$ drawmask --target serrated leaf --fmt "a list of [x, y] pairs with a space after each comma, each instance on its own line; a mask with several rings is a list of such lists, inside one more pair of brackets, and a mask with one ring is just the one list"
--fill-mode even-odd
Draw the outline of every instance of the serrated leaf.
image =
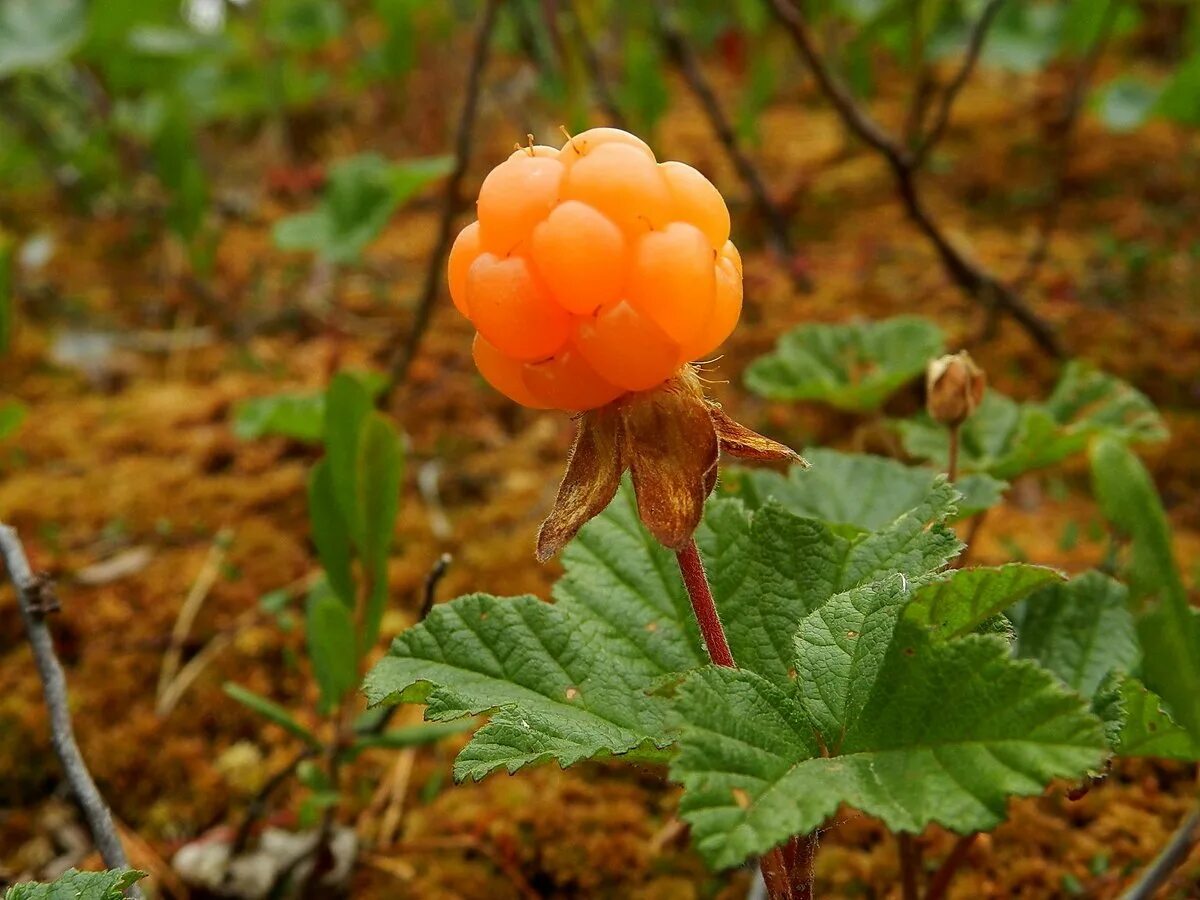
[[[640, 525], [628, 483], [607, 510], [587, 525], [563, 552], [565, 575], [555, 588], [552, 606], [531, 597], [504, 599], [474, 594], [436, 607], [426, 621], [396, 638], [391, 653], [369, 674], [365, 688], [370, 702], [428, 702], [427, 718], [438, 721], [493, 711], [490, 722], [480, 730], [456, 761], [456, 776], [478, 778], [501, 766], [511, 772], [529, 763], [556, 758], [564, 766], [588, 757], [668, 747], [675, 738], [663, 697], [648, 692], [707, 662], [672, 553], [659, 546]], [[743, 665], [760, 667], [774, 680], [787, 685], [796, 621], [834, 594], [886, 574], [904, 573], [913, 581], [945, 564], [961, 547], [952, 532], [938, 523], [953, 510], [954, 491], [942, 480], [922, 503], [879, 532], [845, 535], [818, 521], [798, 518], [773, 505], [751, 514], [736, 500], [713, 501], [697, 534], [735, 658]]]
[[987, 621], [1050, 583], [1063, 580], [1061, 573], [1049, 568], [1018, 563], [1013, 563], [993, 568], [982, 567], [956, 570], [937, 580], [918, 589], [905, 614], [906, 619], [928, 629], [931, 639], [936, 642], [965, 635], [977, 629]]
[[362, 516], [362, 536], [360, 551], [369, 586], [363, 625], [363, 646], [372, 646], [378, 635], [388, 591], [387, 564], [399, 506], [399, 496], [402, 480], [403, 455], [400, 438], [394, 426], [380, 413], [372, 412], [363, 421], [359, 439], [356, 483], [358, 494], [357, 506]]
[[335, 595], [327, 583], [319, 580], [308, 595], [306, 614], [306, 641], [308, 653], [321, 696], [321, 707], [324, 712], [332, 711], [355, 686], [358, 680], [358, 655], [359, 651], [351, 609]]
[[349, 529], [338, 505], [333, 485], [332, 472], [328, 459], [324, 459], [315, 464], [310, 474], [308, 489], [309, 512], [313, 541], [330, 587], [347, 608], [353, 609], [357, 602], [357, 590], [352, 568], [352, 547]]
[[[826, 693], [821, 723], [814, 721], [797, 695], [745, 670], [707, 669], [689, 678], [678, 690], [676, 706], [685, 720], [680, 750], [670, 773], [686, 787], [680, 810], [702, 855], [713, 865], [725, 868], [817, 827], [843, 803], [880, 818], [891, 829], [918, 833], [932, 821], [963, 833], [995, 827], [1004, 817], [1009, 796], [1039, 793], [1051, 778], [1079, 775], [1098, 765], [1106, 749], [1100, 723], [1079, 700], [1033, 664], [1010, 659], [1003, 639], [979, 635], [933, 645], [916, 626], [901, 621], [892, 634], [880, 629], [871, 647], [843, 649], [838, 667], [844, 678], [826, 688], [848, 692], [844, 697]], [[797, 683], [804, 684], [831, 662], [830, 645], [819, 639], [813, 647], [801, 642], [796, 663]], [[838, 623], [830, 602], [820, 613]], [[847, 594], [842, 612], [857, 604]], [[846, 717], [831, 728], [840, 708]], [[852, 592], [861, 601], [870, 592]]]
[[927, 320], [915, 317], [897, 317], [883, 321], [847, 324], [818, 324], [801, 326], [781, 337], [774, 352], [758, 359], [746, 371], [746, 385], [755, 392], [775, 400], [814, 400], [852, 412], [868, 412], [878, 409], [894, 391], [921, 373], [930, 359], [944, 351], [944, 338], [940, 329]]
[[[1128, 383], [1077, 361], [1069, 362], [1051, 396], [1043, 403], [1019, 403], [992, 389], [987, 392], [982, 403], [961, 429], [960, 469], [987, 473], [1008, 481], [1028, 471], [1049, 466], [1083, 450], [1097, 436], [1108, 436], [1126, 443], [1162, 439], [1167, 434], [1160, 415], [1148, 399]], [[948, 438], [946, 429], [923, 415], [897, 424], [907, 453], [931, 461], [940, 468], [946, 465]]]
[[282, 706], [252, 691], [232, 682], [226, 682], [223, 687], [224, 692], [233, 699], [294, 735], [314, 747], [319, 747], [320, 743], [315, 734], [301, 724]]
[[1123, 722], [1117, 741], [1117, 750], [1123, 756], [1165, 758], [1193, 761], [1200, 759], [1200, 744], [1193, 740], [1186, 730], [1177, 724], [1163, 708], [1161, 699], [1136, 678], [1126, 677], [1120, 681], [1118, 689], [1123, 715]]
[[146, 872], [126, 868], [97, 872], [81, 872], [73, 868], [68, 870], [52, 883], [45, 884], [25, 883], [13, 885], [5, 892], [4, 900], [122, 900], [125, 890], [147, 876]]
[[1110, 672], [1131, 672], [1136, 668], [1139, 657], [1133, 619], [1128, 609], [1128, 591], [1120, 583], [1098, 572], [1088, 572], [1065, 583], [1048, 585], [1032, 595], [1009, 615], [1016, 630], [1015, 655], [1035, 661], [1085, 697], [1092, 698]]
[[[723, 473], [722, 489], [739, 498], [751, 509], [756, 509], [773, 499], [794, 515], [871, 530], [883, 527], [908, 510], [914, 508], [931, 492], [940, 475], [931, 469], [906, 466], [897, 461], [872, 455], [844, 453], [824, 448], [806, 448], [801, 455], [811, 463], [809, 469], [793, 465], [785, 475], [768, 469], [732, 468]], [[978, 473], [959, 480], [954, 487], [965, 496], [958, 502], [958, 516], [967, 517], [998, 503], [1007, 484]]]

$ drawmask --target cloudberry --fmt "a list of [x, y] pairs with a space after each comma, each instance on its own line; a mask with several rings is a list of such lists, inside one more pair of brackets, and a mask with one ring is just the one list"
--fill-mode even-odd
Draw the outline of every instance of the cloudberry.
[[595, 128], [568, 139], [561, 149], [537, 145], [519, 149], [487, 175], [477, 201], [478, 220], [461, 231], [448, 258], [450, 296], [478, 331], [473, 352], [479, 372], [501, 393], [525, 406], [580, 411], [599, 408], [628, 392], [648, 391], [673, 378], [686, 363], [708, 356], [730, 335], [742, 305], [741, 259], [729, 238], [730, 215], [717, 189], [697, 170], [681, 162], [657, 162], [651, 149], [636, 136], [614, 128]]

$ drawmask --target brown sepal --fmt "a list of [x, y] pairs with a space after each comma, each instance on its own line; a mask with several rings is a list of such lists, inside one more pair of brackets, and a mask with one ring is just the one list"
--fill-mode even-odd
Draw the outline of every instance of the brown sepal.
[[536, 556], [539, 562], [545, 562], [559, 552], [589, 520], [603, 511], [615, 495], [626, 465], [624, 454], [625, 443], [620, 411], [610, 406], [587, 412], [579, 419], [577, 436], [569, 457], [567, 469], [559, 488], [553, 508], [540, 527], [537, 539]]
[[706, 400], [718, 437], [721, 451], [735, 457], [755, 461], [786, 461], [807, 467], [808, 463], [797, 453], [785, 445], [764, 436], [748, 428], [730, 417], [717, 405]]
[[658, 390], [633, 396], [623, 404], [625, 452], [631, 470], [640, 518], [657, 540], [670, 549], [679, 550], [691, 539], [702, 517], [704, 502], [715, 481], [719, 444], [713, 419], [694, 379], [675, 378]]

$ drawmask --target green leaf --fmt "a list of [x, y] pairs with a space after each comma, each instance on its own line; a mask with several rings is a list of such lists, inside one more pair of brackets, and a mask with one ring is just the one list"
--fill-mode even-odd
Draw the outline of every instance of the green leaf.
[[1003, 820], [1009, 796], [1036, 794], [1054, 777], [1077, 776], [1099, 765], [1106, 748], [1100, 723], [1075, 696], [1031, 663], [1010, 660], [1004, 639], [980, 634], [934, 645], [917, 625], [896, 620], [902, 607], [900, 587], [887, 582], [845, 593], [826, 604], [801, 627], [797, 640], [796, 691], [773, 684], [751, 671], [709, 668], [689, 678], [678, 690], [677, 708], [685, 720], [680, 750], [670, 773], [686, 787], [680, 808], [701, 854], [714, 866], [731, 867], [800, 833], [812, 832], [844, 803], [880, 818], [890, 829], [918, 833], [932, 821], [962, 833], [990, 829]]
[[0, 355], [7, 353], [11, 345], [14, 316], [13, 265], [16, 250], [15, 242], [0, 229]]
[[1125, 132], [1136, 130], [1146, 121], [1154, 110], [1162, 92], [1160, 87], [1132, 77], [1120, 77], [1098, 89], [1095, 105], [1101, 119], [1112, 131]]
[[[556, 586], [554, 605], [529, 597], [505, 599], [473, 594], [436, 607], [425, 621], [402, 634], [367, 678], [366, 691], [370, 702], [426, 702], [428, 719], [442, 721], [492, 711], [491, 718], [458, 757], [456, 777], [480, 777], [501, 766], [511, 772], [530, 763], [555, 759], [565, 766], [587, 757], [666, 748], [675, 737], [664, 698], [650, 691], [707, 661], [673, 555], [653, 541], [638, 521], [633, 493], [625, 486], [606, 512], [589, 523], [563, 553], [565, 574]], [[954, 491], [941, 480], [921, 503], [878, 532], [845, 534], [816, 520], [796, 518], [774, 504], [750, 514], [738, 500], [713, 501], [697, 537], [710, 572], [732, 651], [741, 664], [758, 668], [779, 684], [790, 684], [791, 636], [799, 619], [832, 595], [884, 575], [916, 582], [951, 559], [961, 546], [951, 531], [939, 523], [953, 511]]]
[[270, 435], [277, 435], [309, 443], [319, 443], [324, 435], [325, 395], [309, 393], [282, 393], [242, 401], [235, 406], [233, 416], [233, 432], [241, 440], [251, 440]]
[[1193, 126], [1200, 124], [1200, 47], [1197, 47], [1191, 54], [1176, 70], [1173, 77], [1164, 88], [1155, 107], [1155, 112], [1167, 118], [1180, 123]]
[[[793, 514], [866, 530], [882, 528], [903, 513], [921, 503], [942, 476], [930, 469], [910, 467], [886, 458], [862, 454], [852, 454], [821, 448], [806, 448], [802, 454], [810, 463], [811, 469], [793, 466], [785, 475], [762, 468], [733, 468], [723, 471], [722, 489], [739, 498], [751, 509], [757, 509], [772, 499]], [[986, 475], [972, 475], [962, 479], [954, 486], [969, 498], [959, 502], [959, 516], [969, 516], [997, 503], [1006, 485]]]
[[1200, 744], [1200, 641], [1200, 611], [1193, 609], [1178, 611], [1171, 608], [1169, 604], [1163, 604], [1137, 621], [1138, 637], [1142, 652], [1142, 677], [1147, 687], [1161, 697], [1173, 719], [1188, 731], [1195, 743]]
[[65, 60], [84, 39], [86, 10], [83, 0], [5, 0], [0, 5], [0, 79], [19, 72], [49, 68]]
[[437, 723], [424, 723], [391, 729], [380, 733], [357, 736], [347, 750], [343, 753], [344, 757], [353, 759], [363, 752], [373, 749], [400, 749], [427, 745], [438, 741], [446, 737], [462, 733], [470, 728], [476, 723], [472, 720], [462, 720], [453, 722]]
[[775, 352], [758, 359], [747, 369], [746, 384], [750, 389], [770, 399], [783, 400], [815, 400], [851, 412], [868, 412], [878, 409], [894, 391], [923, 372], [928, 361], [944, 351], [944, 338], [940, 329], [925, 319], [904, 316], [876, 322], [804, 325], [784, 335], [779, 341]]
[[27, 407], [18, 401], [0, 401], [0, 441], [15, 432], [26, 419], [28, 411]]
[[314, 466], [310, 474], [308, 489], [309, 513], [312, 530], [313, 540], [330, 586], [337, 596], [348, 609], [354, 609], [357, 602], [357, 590], [352, 571], [352, 545], [348, 527], [337, 504], [329, 460], [324, 458]]
[[291, 49], [312, 51], [319, 48], [339, 35], [345, 27], [345, 15], [340, 4], [331, 0], [263, 0], [265, 11], [265, 32], [271, 40]]
[[198, 233], [208, 206], [208, 182], [199, 157], [196, 131], [189, 109], [177, 98], [166, 107], [157, 132], [152, 142], [153, 157], [159, 179], [170, 198], [167, 215], [169, 225], [184, 241], [189, 241]]
[[907, 620], [926, 627], [932, 641], [938, 642], [966, 635], [1039, 589], [1062, 580], [1063, 576], [1053, 569], [1019, 563], [1013, 563], [994, 568], [958, 569], [917, 590], [905, 614]]
[[22, 883], [14, 885], [5, 892], [4, 900], [123, 900], [125, 890], [147, 876], [146, 872], [126, 868], [97, 872], [81, 872], [73, 868], [68, 870], [51, 884]]
[[373, 408], [370, 394], [360, 381], [350, 374], [340, 372], [332, 379], [326, 394], [325, 419], [325, 439], [334, 493], [343, 521], [347, 524], [356, 545], [361, 547], [363, 543], [363, 511], [359, 508], [358, 470], [359, 442], [363, 423]]
[[360, 431], [356, 481], [358, 494], [357, 507], [362, 517], [363, 531], [359, 549], [370, 590], [365, 611], [363, 640], [365, 646], [372, 646], [377, 638], [387, 596], [388, 583], [387, 566], [399, 505], [399, 495], [402, 481], [403, 455], [400, 438], [394, 426], [380, 413], [372, 412], [363, 421]]
[[320, 743], [316, 735], [295, 720], [284, 707], [260, 695], [232, 682], [227, 682], [222, 686], [226, 694], [240, 703], [314, 747], [319, 747]]
[[1121, 756], [1165, 758], [1193, 761], [1200, 759], [1200, 744], [1193, 739], [1186, 730], [1178, 725], [1163, 708], [1161, 699], [1135, 678], [1125, 677], [1120, 682], [1118, 690], [1123, 714], [1123, 724], [1119, 734], [1117, 749]]
[[[960, 469], [985, 473], [1008, 480], [1032, 470], [1049, 466], [1084, 450], [1092, 439], [1104, 435], [1127, 443], [1164, 439], [1167, 430], [1151, 401], [1127, 383], [1074, 360], [1065, 367], [1062, 377], [1049, 398], [1041, 403], [1019, 403], [994, 390], [988, 390], [979, 408], [961, 428]], [[947, 463], [948, 430], [923, 415], [898, 423], [905, 449], [912, 456], [930, 460], [941, 468]]]
[[333, 263], [350, 264], [358, 261], [362, 252], [383, 230], [395, 209], [425, 187], [448, 173], [453, 166], [450, 157], [434, 157], [410, 160], [395, 165], [375, 154], [363, 154], [339, 161], [331, 167], [327, 186], [318, 209], [285, 218], [276, 223], [274, 230], [275, 244], [283, 250], [311, 250]]
[[1065, 583], [1048, 585], [1035, 593], [1009, 615], [1016, 630], [1015, 655], [1035, 661], [1085, 697], [1093, 697], [1111, 672], [1131, 672], [1135, 670], [1139, 657], [1133, 619], [1128, 609], [1128, 590], [1118, 582], [1098, 572], [1088, 572]]
[[358, 648], [351, 608], [335, 595], [327, 583], [319, 581], [309, 593], [307, 602], [306, 639], [308, 652], [320, 691], [322, 710], [327, 713], [333, 710], [358, 682]]

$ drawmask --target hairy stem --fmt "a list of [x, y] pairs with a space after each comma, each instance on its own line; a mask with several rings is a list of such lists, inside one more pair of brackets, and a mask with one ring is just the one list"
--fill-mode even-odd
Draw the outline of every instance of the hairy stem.
[[956, 482], [958, 478], [959, 460], [959, 454], [961, 439], [961, 424], [958, 424], [949, 426], [949, 442], [948, 451], [947, 474], [948, 480], [952, 483]]
[[[53, 639], [45, 620], [45, 613], [57, 604], [51, 584], [45, 577], [33, 574], [16, 530], [0, 522], [0, 551], [17, 595], [18, 603], [33, 652], [49, 714], [52, 744], [64, 770], [69, 785], [83, 812], [102, 860], [108, 868], [127, 868], [129, 863], [115, 826], [111, 812], [86, 765], [75, 738], [70, 715], [65, 674], [54, 647]], [[128, 890], [129, 897], [142, 898], [141, 890], [135, 886]]]

